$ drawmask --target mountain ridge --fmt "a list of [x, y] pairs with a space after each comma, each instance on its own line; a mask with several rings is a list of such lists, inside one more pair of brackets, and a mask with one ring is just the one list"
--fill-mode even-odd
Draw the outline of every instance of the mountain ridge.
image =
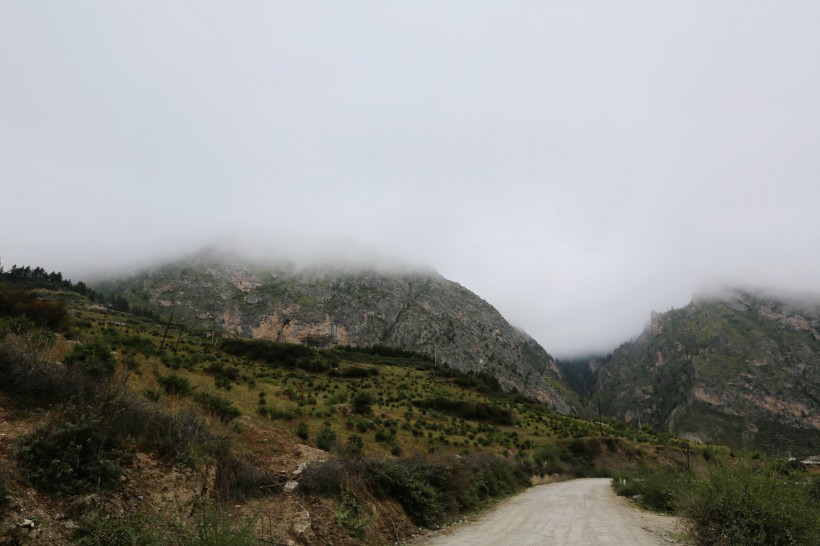
[[531, 337], [511, 324], [491, 305], [461, 285], [445, 278], [431, 268], [404, 266], [377, 269], [371, 264], [346, 263], [341, 265], [311, 264], [298, 266], [292, 262], [268, 263], [208, 250], [182, 260], [94, 285], [101, 291], [122, 296], [132, 305], [146, 306], [168, 312], [173, 308], [177, 319], [193, 327], [227, 332], [247, 337], [321, 346], [346, 345], [385, 345], [417, 352], [460, 370], [494, 373], [506, 390], [515, 390], [535, 398], [564, 413], [573, 413], [573, 406], [564, 398], [573, 396], [564, 386], [556, 361]]
[[599, 400], [605, 413], [634, 424], [642, 423], [686, 437], [703, 441], [721, 441], [737, 446], [749, 445], [771, 451], [789, 449], [810, 454], [820, 447], [820, 302], [816, 297], [796, 296], [790, 299], [766, 290], [735, 289], [695, 295], [689, 305], [663, 313], [652, 313], [650, 324], [638, 338], [622, 345], [605, 358], [591, 360], [589, 367], [595, 378], [587, 397]]

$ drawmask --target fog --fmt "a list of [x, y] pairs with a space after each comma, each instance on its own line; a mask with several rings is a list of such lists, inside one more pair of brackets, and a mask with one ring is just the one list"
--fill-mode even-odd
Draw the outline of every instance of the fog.
[[650, 313], [684, 305], [705, 286], [738, 285], [820, 293], [820, 153], [820, 5], [816, 2], [506, 2], [474, 1], [244, 2], [30, 2], [12, 0], [0, 3], [0, 259], [3, 265], [28, 264], [62, 271], [77, 280], [188, 254], [215, 242], [262, 255], [428, 265], [479, 294], [558, 357], [610, 349], [643, 330]]

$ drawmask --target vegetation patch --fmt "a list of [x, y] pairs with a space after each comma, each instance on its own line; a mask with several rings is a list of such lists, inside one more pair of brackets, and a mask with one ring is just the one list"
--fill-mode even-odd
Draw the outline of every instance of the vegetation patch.
[[26, 479], [41, 491], [70, 495], [83, 493], [99, 488], [113, 488], [122, 473], [121, 463], [129, 458], [128, 454], [112, 445], [106, 436], [101, 413], [94, 408], [82, 408], [72, 407], [51, 420], [44, 426], [23, 438], [17, 452], [17, 460]]
[[514, 413], [510, 410], [494, 404], [467, 401], [463, 400], [456, 400], [444, 397], [436, 397], [428, 399], [416, 401], [415, 405], [422, 408], [431, 409], [444, 412], [458, 416], [463, 418], [502, 425], [513, 425], [515, 422]]
[[213, 394], [205, 392], [199, 392], [194, 396], [194, 400], [207, 411], [216, 416], [223, 421], [230, 421], [242, 414], [241, 411], [228, 400]]
[[272, 342], [263, 340], [227, 339], [220, 343], [220, 349], [230, 354], [261, 362], [272, 367], [297, 368], [312, 372], [323, 372], [338, 364], [336, 357], [330, 352], [322, 352], [316, 349], [300, 345]]

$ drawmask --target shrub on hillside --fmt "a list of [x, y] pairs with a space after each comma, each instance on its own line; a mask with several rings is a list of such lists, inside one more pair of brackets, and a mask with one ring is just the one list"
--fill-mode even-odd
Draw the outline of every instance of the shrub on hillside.
[[66, 365], [78, 367], [84, 372], [93, 377], [107, 376], [113, 373], [116, 364], [116, 360], [110, 346], [103, 340], [96, 338], [86, 343], [75, 345], [70, 353], [64, 359]]
[[99, 546], [120, 545], [161, 546], [173, 542], [171, 533], [164, 526], [158, 525], [157, 516], [146, 511], [130, 515], [112, 515], [99, 510], [94, 510], [83, 514], [72, 534], [72, 543], [82, 546]]
[[206, 392], [199, 392], [194, 396], [194, 400], [204, 408], [222, 421], [230, 421], [242, 414], [241, 411], [228, 400]]
[[354, 413], [364, 415], [372, 413], [372, 406], [376, 401], [372, 394], [365, 392], [357, 392], [351, 400], [351, 411]]
[[658, 511], [672, 513], [677, 510], [679, 501], [691, 485], [693, 477], [689, 471], [683, 469], [667, 468], [627, 477], [617, 477], [612, 479], [617, 495], [628, 497], [639, 496], [639, 503], [648, 508]]
[[510, 410], [491, 403], [474, 402], [462, 400], [456, 400], [440, 396], [425, 400], [421, 400], [413, 403], [418, 407], [445, 412], [462, 418], [486, 422], [501, 425], [513, 425], [515, 422], [514, 413]]
[[749, 460], [742, 460], [736, 469], [720, 463], [711, 465], [702, 479], [695, 481], [693, 487], [682, 502], [682, 509], [689, 532], [698, 544], [715, 545], [803, 545], [820, 544], [820, 520], [817, 515], [816, 504], [811, 501], [807, 488], [796, 480], [784, 477], [770, 466], [756, 468]]
[[230, 354], [262, 362], [272, 367], [291, 368], [298, 368], [313, 372], [321, 372], [326, 371], [333, 365], [338, 365], [338, 358], [332, 354], [301, 345], [278, 343], [262, 340], [228, 339], [221, 342], [220, 348]]
[[98, 488], [108, 488], [114, 486], [122, 472], [120, 464], [128, 455], [110, 444], [102, 425], [103, 417], [96, 408], [78, 408], [74, 407], [23, 438], [17, 451], [16, 458], [26, 479], [42, 491], [69, 495], [82, 493]]
[[190, 395], [193, 389], [189, 380], [173, 372], [165, 376], [157, 374], [157, 381], [169, 395], [176, 395], [185, 396]]
[[336, 433], [331, 429], [329, 425], [325, 424], [318, 432], [316, 438], [316, 444], [318, 448], [326, 451], [330, 451], [336, 443]]
[[64, 302], [60, 300], [49, 300], [40, 297], [36, 291], [28, 290], [14, 290], [0, 284], [0, 317], [15, 317], [24, 316], [37, 326], [56, 331], [66, 330], [69, 320], [69, 315]]

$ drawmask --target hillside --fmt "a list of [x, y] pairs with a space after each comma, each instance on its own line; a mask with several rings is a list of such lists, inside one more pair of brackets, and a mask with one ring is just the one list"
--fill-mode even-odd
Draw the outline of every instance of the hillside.
[[350, 346], [386, 346], [415, 352], [429, 357], [441, 364], [464, 371], [485, 372], [496, 376], [505, 390], [522, 392], [566, 414], [573, 411], [554, 359], [532, 338], [509, 324], [495, 308], [467, 289], [431, 270], [409, 270], [384, 271], [347, 266], [297, 268], [291, 264], [264, 264], [214, 252], [202, 252], [192, 258], [145, 271], [130, 277], [94, 284], [96, 290], [122, 298], [131, 306], [145, 307], [167, 318], [174, 309], [174, 320], [193, 328], [274, 341], [305, 344], [317, 347]]
[[630, 429], [617, 422], [595, 423], [549, 411], [543, 404], [503, 391], [491, 375], [466, 373], [442, 366], [421, 355], [390, 349], [317, 348], [230, 336], [214, 342], [206, 332], [175, 331], [173, 343], [162, 344], [165, 323], [111, 308], [76, 291], [76, 287], [40, 282], [8, 286], [0, 285], [0, 543], [21, 544], [187, 544], [220, 543], [335, 544], [392, 543], [476, 509], [528, 485], [532, 475], [605, 475], [628, 468], [685, 464], [684, 441]]
[[697, 297], [686, 307], [661, 314], [653, 313], [650, 327], [635, 341], [623, 344], [608, 358], [591, 364], [597, 371], [595, 387], [585, 393], [589, 398], [600, 398], [604, 412], [635, 425], [639, 422], [686, 437], [741, 446], [745, 443], [772, 452], [814, 455], [820, 450], [820, 305], [813, 299], [797, 299], [735, 290], [724, 294]]

